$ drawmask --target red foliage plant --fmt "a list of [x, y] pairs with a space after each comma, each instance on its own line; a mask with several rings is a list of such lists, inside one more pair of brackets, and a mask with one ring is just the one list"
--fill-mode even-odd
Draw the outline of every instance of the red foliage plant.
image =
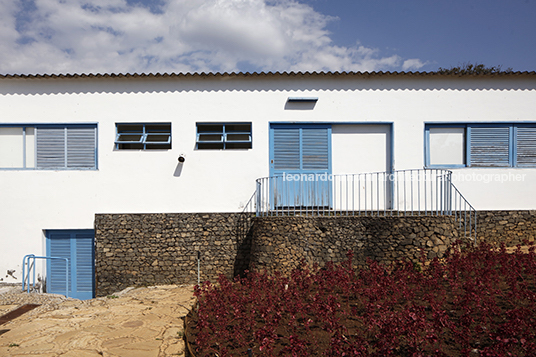
[[435, 259], [425, 265], [406, 261], [386, 266], [370, 260], [365, 268], [353, 268], [351, 251], [346, 262], [311, 268], [303, 264], [289, 276], [259, 272], [249, 272], [246, 278], [230, 280], [221, 275], [217, 284], [205, 283], [195, 288], [195, 294], [198, 299], [198, 308], [190, 314], [188, 324], [188, 338], [198, 357], [207, 356], [294, 356], [453, 356], [467, 355], [488, 356], [536, 356], [536, 260], [533, 246], [524, 254], [520, 249], [509, 255], [504, 248], [494, 249], [488, 245], [466, 246], [457, 242], [442, 260]]

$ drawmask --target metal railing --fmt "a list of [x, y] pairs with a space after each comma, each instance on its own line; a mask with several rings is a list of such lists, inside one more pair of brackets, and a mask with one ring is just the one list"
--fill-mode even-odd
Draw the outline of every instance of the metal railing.
[[256, 199], [256, 191], [253, 194], [244, 206], [242, 211], [237, 214], [235, 229], [235, 234], [237, 253], [237, 257], [234, 266], [234, 276], [244, 276], [245, 271], [249, 269], [249, 265], [251, 249], [252, 235], [252, 230], [256, 213], [256, 209], [255, 205]]
[[255, 207], [257, 216], [286, 216], [291, 215], [334, 216], [395, 216], [448, 215], [454, 217], [465, 237], [476, 240], [476, 211], [451, 182], [452, 171], [439, 169], [416, 169], [388, 172], [332, 175], [324, 174], [285, 174], [278, 176], [257, 179]]
[[[31, 291], [36, 291], [36, 280], [35, 261], [36, 259], [55, 260], [61, 260], [65, 261], [65, 296], [69, 298], [69, 258], [57, 257], [35, 256], [34, 254], [30, 254], [23, 257], [22, 268], [22, 291], [24, 292], [26, 290], [28, 294]], [[34, 276], [31, 282], [30, 280], [30, 276]]]
[[249, 232], [253, 224], [252, 219], [256, 212], [256, 191], [250, 198], [243, 208], [242, 212], [239, 213], [236, 224], [236, 233], [237, 243], [240, 244], [245, 238]]

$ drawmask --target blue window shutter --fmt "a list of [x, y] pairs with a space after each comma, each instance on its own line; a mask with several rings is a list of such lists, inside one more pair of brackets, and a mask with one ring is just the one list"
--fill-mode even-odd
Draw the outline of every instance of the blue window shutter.
[[510, 166], [509, 153], [509, 140], [510, 136], [509, 132], [510, 128], [506, 126], [502, 127], [470, 127], [470, 166], [475, 167], [506, 167]]
[[[50, 234], [49, 235], [49, 248], [47, 254], [49, 257], [65, 258], [69, 259], [69, 276], [68, 289], [70, 295], [71, 289], [71, 238], [69, 233], [55, 232]], [[66, 281], [65, 283], [66, 275], [66, 268], [64, 260], [54, 259], [48, 262], [50, 268], [47, 277], [47, 292], [54, 293], [65, 294]]]
[[36, 130], [36, 149], [37, 157], [36, 168], [65, 168], [65, 127], [55, 128], [44, 128], [38, 127]]
[[277, 128], [274, 132], [273, 152], [274, 166], [274, 170], [300, 170], [300, 128], [295, 128], [281, 129]]
[[76, 292], [80, 298], [93, 298], [94, 264], [94, 252], [93, 233], [78, 233], [75, 240], [76, 242]]
[[96, 127], [90, 127], [85, 128], [77, 127], [72, 127], [74, 128], [67, 127], [67, 161], [66, 168], [95, 168], [96, 159], [95, 155], [96, 151]]
[[37, 158], [36, 167], [43, 169], [62, 169], [66, 168], [85, 169], [89, 169], [96, 168], [96, 126], [86, 126], [36, 127], [36, 156]]
[[536, 167], [536, 127], [518, 127], [517, 130], [516, 140], [517, 146], [517, 153], [516, 158], [518, 167]]
[[329, 170], [329, 143], [328, 139], [329, 137], [327, 128], [302, 128], [302, 170]]

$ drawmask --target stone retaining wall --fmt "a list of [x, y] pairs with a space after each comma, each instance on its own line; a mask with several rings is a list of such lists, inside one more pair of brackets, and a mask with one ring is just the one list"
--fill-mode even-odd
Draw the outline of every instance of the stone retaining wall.
[[458, 232], [453, 217], [429, 216], [415, 217], [271, 217], [255, 218], [253, 225], [251, 263], [257, 269], [288, 272], [296, 267], [303, 261], [310, 265], [316, 263], [322, 266], [326, 261], [340, 262], [346, 260], [348, 251], [352, 250], [354, 254], [354, 265], [364, 265], [367, 259], [388, 263], [402, 259], [409, 259], [415, 262], [420, 262], [423, 253], [425, 258], [441, 257], [454, 240], [458, 238]]
[[[182, 213], [178, 214], [97, 214], [95, 219], [96, 263], [96, 296], [104, 296], [131, 286], [143, 286], [173, 284], [197, 283], [197, 253], [201, 254], [201, 280], [215, 280], [220, 273], [231, 277], [247, 269], [249, 262], [250, 240], [247, 232], [241, 232], [238, 224], [242, 218], [250, 219], [236, 213]], [[242, 236], [243, 240], [238, 240], [237, 236]]]
[[525, 210], [521, 211], [478, 211], [477, 216], [477, 240], [495, 244], [503, 242], [508, 246], [514, 246], [520, 244], [524, 244], [524, 241], [533, 242], [536, 240], [536, 210]]
[[[459, 237], [453, 217], [422, 217], [271, 217], [255, 218], [250, 215], [234, 213], [177, 213], [173, 214], [97, 214], [95, 219], [96, 261], [96, 278], [97, 296], [104, 296], [131, 286], [197, 283], [197, 252], [201, 252], [201, 279], [215, 281], [219, 274], [232, 277], [253, 266], [258, 269], [289, 271], [301, 262], [324, 264], [328, 261], [340, 262], [346, 259], [346, 253], [351, 249], [354, 253], [356, 264], [363, 264], [368, 257], [385, 263], [404, 258], [419, 262], [422, 250], [427, 258], [440, 257], [455, 238]], [[536, 211], [480, 211], [478, 215], [477, 240], [495, 243], [503, 241], [509, 246], [521, 243], [525, 240], [536, 241]]]

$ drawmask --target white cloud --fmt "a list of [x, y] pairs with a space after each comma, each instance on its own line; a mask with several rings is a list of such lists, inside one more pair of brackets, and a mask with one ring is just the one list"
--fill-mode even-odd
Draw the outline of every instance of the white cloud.
[[403, 60], [399, 56], [381, 57], [378, 50], [361, 46], [341, 47], [333, 45], [326, 28], [327, 24], [335, 19], [316, 12], [310, 7], [293, 0], [165, 0], [160, 11], [156, 13], [140, 5], [130, 5], [124, 0], [34, 0], [34, 6], [23, 11], [20, 0], [1, 0], [0, 5], [0, 73], [115, 73], [219, 71], [239, 71], [245, 68], [260, 71], [363, 71], [401, 69], [417, 69], [425, 65], [418, 59]]
[[417, 59], [408, 59], [404, 61], [402, 65], [402, 70], [406, 71], [411, 70], [417, 70], [421, 68], [427, 64], [426, 62], [422, 62], [421, 60]]

